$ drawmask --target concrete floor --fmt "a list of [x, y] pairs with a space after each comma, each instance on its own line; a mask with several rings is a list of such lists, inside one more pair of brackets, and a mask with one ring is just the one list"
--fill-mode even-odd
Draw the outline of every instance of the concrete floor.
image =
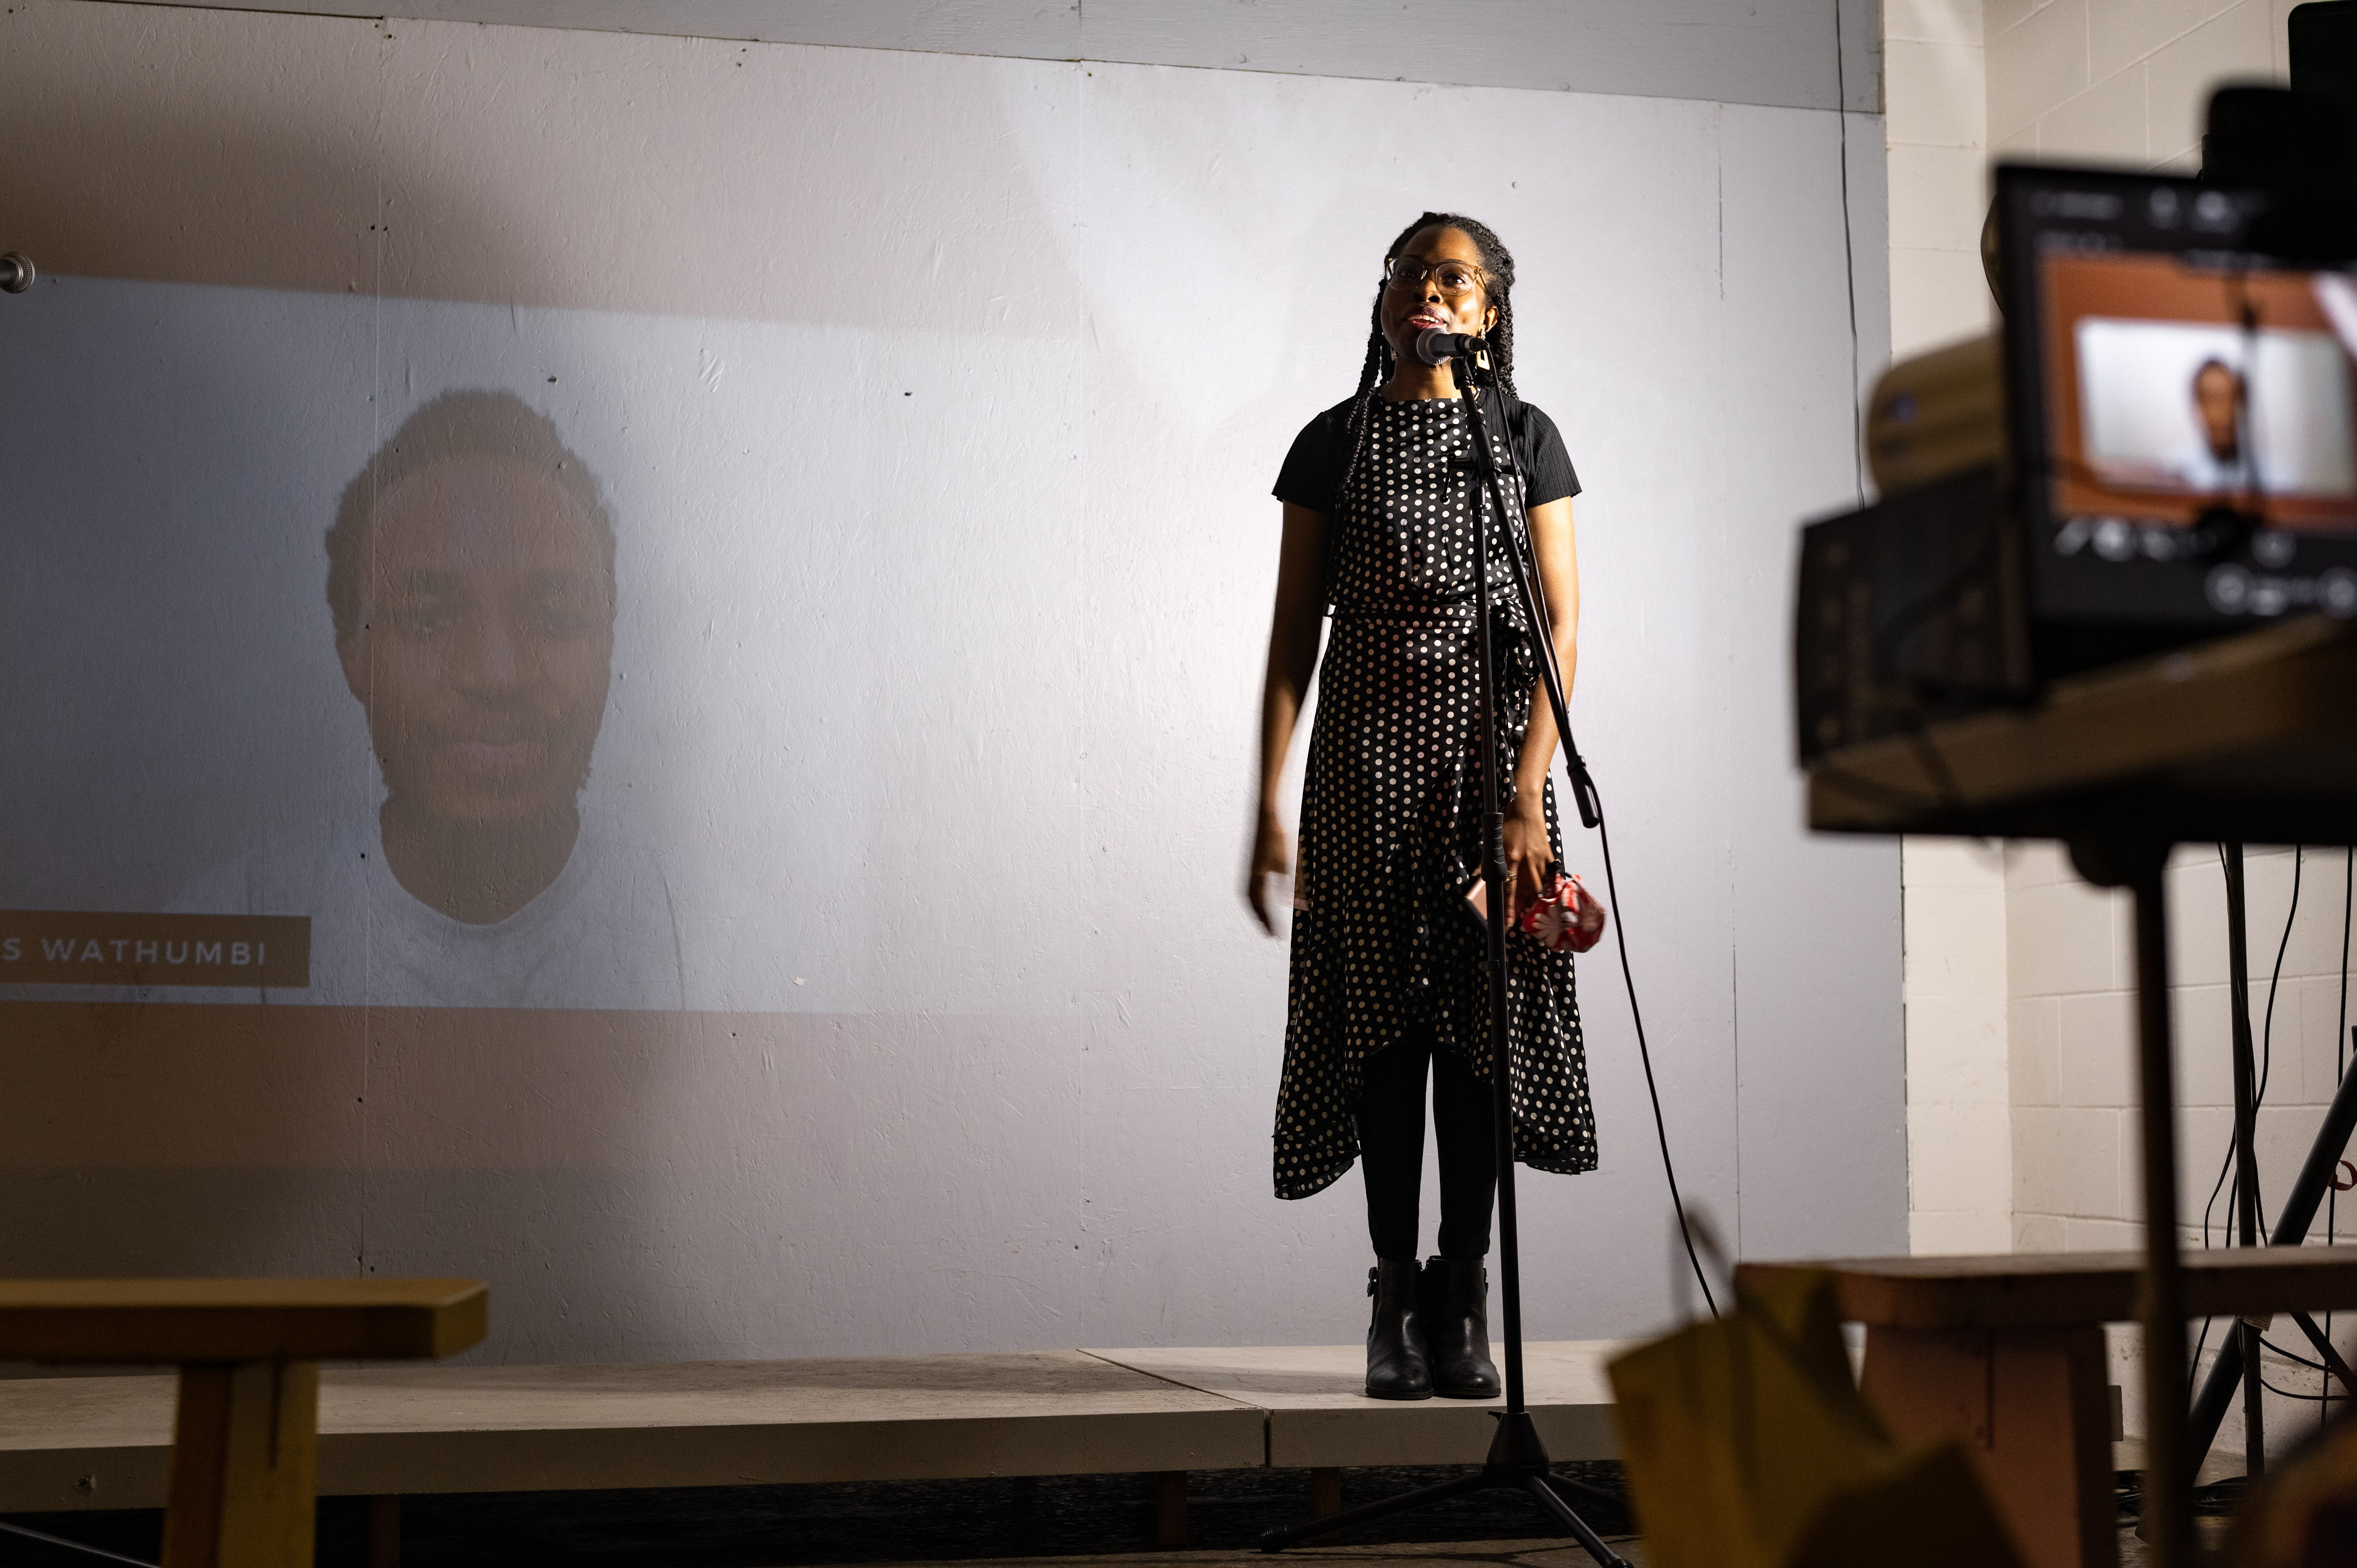
[[[1479, 1564], [1488, 1568], [1596, 1568], [1596, 1560], [1583, 1550], [1551, 1540], [1496, 1541], [1295, 1548], [1281, 1559], [1360, 1568], [1448, 1568], [1457, 1564]], [[990, 1568], [1245, 1568], [1246, 1564], [1268, 1565], [1273, 1560], [1256, 1550], [1230, 1550], [994, 1560]], [[1646, 1560], [1641, 1540], [1612, 1536], [1607, 1542], [1628, 1562], [1642, 1566]], [[949, 1563], [899, 1565], [895, 1568], [952, 1568]], [[975, 1568], [971, 1562], [955, 1564], [955, 1568]]]
[[[1585, 1551], [1553, 1541], [1509, 1541], [1410, 1543], [1295, 1549], [1286, 1558], [1358, 1568], [1453, 1568], [1458, 1564], [1495, 1568], [1596, 1568], [1595, 1560]], [[1270, 1562], [1255, 1550], [1214, 1551], [995, 1560], [988, 1568], [1243, 1568]], [[2144, 1568], [2149, 1560], [2147, 1545], [2127, 1527], [2119, 1535], [2119, 1568]], [[1626, 1561], [1641, 1568], [1647, 1560], [1643, 1541], [1630, 1537], [1609, 1537], [1607, 1543]], [[901, 1564], [894, 1568], [978, 1568], [969, 1562]]]
[[[1293, 1549], [1285, 1558], [1329, 1568], [1597, 1568], [1595, 1561], [1587, 1552], [1555, 1539], [1383, 1543]], [[1137, 1552], [1101, 1554], [863, 1562], [855, 1568], [1235, 1568], [1265, 1567], [1271, 1560], [1254, 1549], [1238, 1546], [1205, 1551]], [[0, 1545], [0, 1562], [32, 1568], [64, 1568], [94, 1561], [76, 1554], [48, 1551], [17, 1539]], [[2149, 1560], [2147, 1547], [2129, 1527], [2119, 1534], [2119, 1568], [2143, 1568]], [[1648, 1561], [1643, 1540], [1614, 1534], [1607, 1542], [1629, 1563], [1641, 1566]], [[152, 1541], [116, 1542], [152, 1553]], [[694, 1563], [700, 1556], [691, 1549], [676, 1561]], [[738, 1558], [750, 1568], [757, 1560]]]
[[[1242, 1568], [1270, 1563], [1252, 1544], [1263, 1527], [1300, 1518], [1308, 1501], [1306, 1475], [1264, 1471], [1198, 1476], [1189, 1515], [1200, 1550], [1153, 1550], [1154, 1502], [1146, 1477], [1104, 1477], [836, 1487], [685, 1489], [663, 1492], [502, 1495], [411, 1498], [404, 1513], [407, 1568], [500, 1568], [522, 1561], [554, 1568]], [[1534, 1508], [1515, 1494], [1491, 1491], [1383, 1524], [1381, 1539], [1293, 1549], [1286, 1558], [1322, 1568], [1596, 1568], [1591, 1557], [1558, 1538], [1532, 1538]], [[149, 1511], [107, 1514], [17, 1516], [20, 1520], [154, 1562], [159, 1518]], [[320, 1568], [363, 1568], [367, 1557], [359, 1499], [329, 1498], [321, 1509]], [[1403, 1468], [1345, 1472], [1345, 1503], [1356, 1504], [1458, 1473], [1450, 1469]], [[0, 1563], [25, 1568], [84, 1568], [93, 1560], [7, 1539], [0, 1541]], [[1587, 1510], [1614, 1549], [1633, 1564], [1646, 1563], [1644, 1542], [1627, 1534], [1627, 1518]], [[2119, 1533], [2121, 1568], [2141, 1568], [2149, 1556], [2129, 1528]], [[2240, 1472], [2240, 1462], [2214, 1454], [2202, 1479]], [[1594, 1483], [1609, 1480], [1609, 1466], [1569, 1466]], [[2140, 1457], [2126, 1444], [2118, 1457]]]
[[[404, 1568], [756, 1568], [959, 1562], [963, 1564], [1265, 1563], [1254, 1543], [1265, 1528], [1301, 1520], [1312, 1506], [1308, 1472], [1259, 1469], [1192, 1475], [1188, 1523], [1195, 1551], [1156, 1551], [1157, 1502], [1151, 1477], [1120, 1476], [630, 1491], [480, 1494], [407, 1498], [401, 1508]], [[1361, 1562], [1372, 1553], [1437, 1563], [1534, 1552], [1530, 1568], [1587, 1563], [1587, 1556], [1531, 1534], [1544, 1526], [1537, 1506], [1521, 1493], [1499, 1489], [1461, 1496], [1329, 1545], [1286, 1554]], [[17, 1515], [15, 1521], [154, 1563], [161, 1515], [151, 1510]], [[365, 1500], [335, 1497], [321, 1501], [318, 1568], [365, 1568], [368, 1557]], [[1463, 1474], [1461, 1467], [1398, 1466], [1344, 1470], [1342, 1503], [1352, 1507]], [[91, 1560], [14, 1539], [0, 1542], [0, 1563], [25, 1568], [88, 1568]], [[1626, 1513], [1598, 1503], [1581, 1511], [1610, 1541], [1630, 1530]], [[1568, 1464], [1561, 1471], [1609, 1488], [1613, 1466]]]

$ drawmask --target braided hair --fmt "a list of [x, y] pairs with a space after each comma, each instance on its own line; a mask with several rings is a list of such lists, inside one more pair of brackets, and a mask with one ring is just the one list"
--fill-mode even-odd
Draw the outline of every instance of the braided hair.
[[[1424, 229], [1437, 227], [1457, 229], [1473, 242], [1486, 275], [1486, 302], [1498, 312], [1495, 324], [1486, 335], [1489, 360], [1499, 383], [1510, 397], [1518, 397], [1512, 376], [1513, 332], [1511, 291], [1515, 275], [1512, 253], [1487, 225], [1459, 214], [1426, 211], [1401, 231], [1385, 250], [1386, 262], [1401, 253], [1408, 241]], [[1336, 485], [1336, 510], [1341, 510], [1363, 445], [1368, 408], [1377, 388], [1389, 380], [1394, 369], [1394, 357], [1382, 328], [1383, 298], [1388, 283], [1380, 283], [1371, 310], [1371, 328], [1360, 381], [1346, 424], [1350, 452]]]

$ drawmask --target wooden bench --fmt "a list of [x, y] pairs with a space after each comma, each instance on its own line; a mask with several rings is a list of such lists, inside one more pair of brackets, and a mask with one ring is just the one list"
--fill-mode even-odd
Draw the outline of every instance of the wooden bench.
[[[1786, 1270], [1830, 1271], [1844, 1317], [1867, 1326], [1861, 1389], [1901, 1443], [1953, 1434], [1964, 1439], [2032, 1568], [2114, 1568], [2117, 1547], [2104, 1325], [2137, 1319], [2144, 1256], [2134, 1251], [1905, 1258], [1738, 1265], [1738, 1283], [1760, 1282]], [[2186, 1307], [2193, 1316], [2237, 1316], [2357, 1306], [2357, 1246], [2196, 1251], [2183, 1254]]]
[[[0, 1358], [43, 1362], [176, 1365], [163, 1555], [164, 1568], [310, 1568], [315, 1537], [319, 1365], [322, 1360], [426, 1359], [450, 1356], [479, 1341], [487, 1329], [487, 1291], [471, 1280], [187, 1280], [0, 1281]], [[34, 1380], [53, 1384], [97, 1380]]]

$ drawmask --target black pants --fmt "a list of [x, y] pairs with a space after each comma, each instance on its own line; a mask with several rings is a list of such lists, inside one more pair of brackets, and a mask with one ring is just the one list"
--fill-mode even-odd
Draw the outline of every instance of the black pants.
[[1405, 1262], [1417, 1258], [1427, 1069], [1430, 1065], [1432, 1122], [1437, 1134], [1441, 1212], [1437, 1251], [1442, 1257], [1469, 1261], [1485, 1257], [1489, 1250], [1496, 1177], [1492, 1099], [1489, 1088], [1451, 1051], [1436, 1052], [1430, 1034], [1418, 1029], [1367, 1058], [1357, 1120], [1370, 1233], [1378, 1259]]

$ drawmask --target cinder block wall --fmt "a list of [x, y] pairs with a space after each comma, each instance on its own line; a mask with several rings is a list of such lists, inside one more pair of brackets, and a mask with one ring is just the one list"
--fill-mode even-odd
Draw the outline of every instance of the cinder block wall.
[[2015, 155], [2191, 168], [2198, 164], [2201, 117], [2210, 88], [2222, 78], [2267, 79], [2286, 73], [2285, 21], [2294, 0], [1986, 0], [1987, 126], [1991, 149], [1999, 157]]
[[[2058, 845], [1978, 846], [1911, 840], [1904, 856], [1910, 1232], [1917, 1251], [2113, 1249], [2139, 1244], [2130, 937], [2126, 899], [2081, 884]], [[2217, 81], [2278, 78], [2286, 72], [2285, 0], [1891, 0], [1887, 11], [1893, 353], [1902, 355], [1986, 328], [1990, 313], [1972, 244], [1986, 202], [1986, 165], [2010, 156], [2190, 169], [2198, 166], [2202, 106]], [[2343, 852], [2252, 851], [2247, 919], [2255, 1026], [2270, 1065], [2259, 1127], [2263, 1197], [2272, 1216], [2313, 1135], [2345, 1058], [2344, 928], [2350, 913]], [[2197, 1245], [2230, 1135], [2232, 1101], [2222, 880], [2215, 846], [2187, 846], [2169, 871], [2187, 1240]], [[2114, 1380], [2124, 1387], [2129, 1432], [2143, 1430], [2134, 1333], [2115, 1330]], [[2319, 1407], [2312, 1401], [2270, 1396], [2270, 1447], [2309, 1431]], [[2271, 1356], [2268, 1382], [2298, 1395], [2315, 1392], [2318, 1375]], [[2222, 1245], [2227, 1205], [2220, 1193], [2206, 1239]], [[2222, 1453], [2241, 1447], [2239, 1412], [2222, 1434]]]
[[1982, 0], [1889, 0], [1884, 11], [1887, 164], [1890, 187], [1890, 264], [1893, 354], [1900, 358], [1988, 329], [1994, 313], [1978, 255], [1978, 237], [1986, 204], [1989, 143]]
[[[2126, 898], [2080, 884], [2057, 847], [2017, 846], [2007, 870], [2007, 928], [2011, 952], [2009, 1027], [2015, 1148], [2014, 1243], [2026, 1251], [2104, 1249], [2138, 1246], [2132, 939]], [[2246, 915], [2252, 1020], [2266, 1089], [2257, 1128], [2262, 1203], [2272, 1219], [2308, 1150], [2348, 1057], [2346, 1026], [2357, 1017], [2343, 986], [2350, 891], [2347, 851], [2247, 850]], [[2183, 846], [2169, 870], [2182, 1175], [2179, 1198], [2188, 1244], [2225, 1244], [2228, 1197], [2216, 1188], [2231, 1134], [2233, 1096], [2226, 920], [2222, 873], [2216, 845]], [[2331, 1217], [2344, 1237], [2357, 1215]]]
[[[1927, 1253], [1998, 1251], [2011, 1246], [2012, 1169], [2006, 1036], [2007, 961], [2003, 854], [1943, 840], [1908, 841], [1902, 854], [1910, 1248]], [[1900, 358], [1988, 330], [1994, 311], [1978, 257], [1978, 231], [1987, 199], [1986, 90], [1982, 0], [1890, 0], [1884, 9], [1892, 347]]]
[[[2140, 1242], [2131, 1058], [2133, 970], [2126, 899], [2082, 886], [2057, 848], [2020, 845], [2007, 872], [2014, 1245], [2026, 1249], [2104, 1249]], [[1987, 0], [1984, 20], [1991, 155], [2190, 170], [2199, 166], [2201, 120], [2210, 89], [2220, 81], [2278, 79], [2287, 71], [2285, 19], [2293, 0]], [[2193, 1242], [2229, 1138], [2232, 1119], [2222, 882], [2214, 848], [2190, 845], [2170, 869], [2184, 1210]], [[2276, 1005], [2276, 1063], [2260, 1123], [2263, 1197], [2278, 1202], [2332, 1092], [2331, 1019], [2310, 1025], [2309, 1007], [2327, 977], [2338, 1005], [2342, 858], [2336, 851], [2304, 866], [2302, 907]], [[2255, 1025], [2264, 1027], [2266, 982], [2289, 906], [2291, 851], [2253, 854], [2248, 910]], [[2135, 1332], [2114, 1329], [2115, 1380], [2123, 1386], [2129, 1431], [2143, 1425]], [[2319, 1404], [2270, 1395], [2267, 1415], [2271, 1449], [2310, 1429]], [[2270, 1356], [2267, 1380], [2279, 1389], [2313, 1393], [2315, 1376]], [[2220, 1437], [2222, 1454], [2242, 1447], [2239, 1407]]]

